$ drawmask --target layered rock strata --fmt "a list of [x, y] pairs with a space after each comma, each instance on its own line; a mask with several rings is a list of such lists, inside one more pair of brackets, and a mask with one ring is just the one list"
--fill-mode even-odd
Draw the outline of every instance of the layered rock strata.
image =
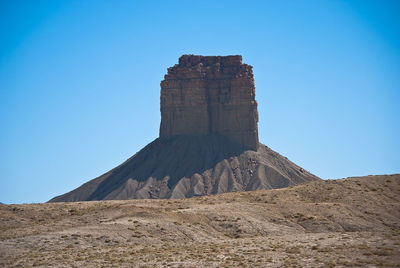
[[161, 83], [161, 115], [160, 138], [184, 134], [198, 134], [203, 135], [215, 133], [228, 137], [231, 141], [241, 144], [250, 149], [257, 150], [258, 142], [258, 120], [257, 103], [255, 99], [255, 87], [252, 66], [242, 63], [242, 57], [238, 55], [234, 56], [208, 56], [184, 55], [179, 58], [179, 63], [168, 69], [168, 73]]
[[49, 202], [58, 202], [121, 199], [164, 198], [181, 198], [238, 191], [280, 188], [320, 179], [259, 142], [257, 126], [258, 116], [252, 67], [242, 63], [242, 56], [210, 57], [184, 55], [174, 67], [168, 69], [168, 73], [161, 83], [161, 118], [160, 136], [122, 164], [106, 173], [63, 195], [54, 198]]

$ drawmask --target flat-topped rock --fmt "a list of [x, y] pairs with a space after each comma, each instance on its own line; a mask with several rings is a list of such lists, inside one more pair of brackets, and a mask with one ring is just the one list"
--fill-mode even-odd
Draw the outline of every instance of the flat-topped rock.
[[183, 55], [175, 66], [171, 67], [161, 84], [161, 119], [160, 136], [120, 165], [102, 175], [63, 195], [54, 198], [49, 202], [58, 202], [123, 199], [162, 198], [182, 198], [230, 192], [280, 188], [320, 179], [259, 142], [257, 128], [258, 116], [252, 67], [242, 63], [242, 56], [207, 56]]
[[252, 66], [242, 63], [242, 56], [238, 55], [230, 56], [212, 56], [184, 55], [179, 58], [179, 63], [169, 69], [161, 84], [161, 115], [160, 138], [164, 138], [175, 135], [188, 134], [196, 134], [203, 135], [215, 133], [220, 134], [250, 149], [256, 150], [258, 145], [258, 120], [257, 103], [255, 99], [255, 87]]

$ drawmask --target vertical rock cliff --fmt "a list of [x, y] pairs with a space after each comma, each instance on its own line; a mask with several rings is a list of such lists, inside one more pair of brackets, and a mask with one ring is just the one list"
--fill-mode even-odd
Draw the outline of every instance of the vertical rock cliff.
[[237, 191], [280, 188], [289, 186], [319, 178], [303, 169], [259, 142], [257, 125], [258, 121], [257, 104], [255, 100], [255, 85], [251, 66], [242, 63], [242, 56], [206, 56], [182, 55], [178, 64], [168, 69], [168, 73], [161, 83], [161, 115], [160, 136], [122, 164], [106, 173], [63, 195], [53, 198], [50, 202], [116, 199], [159, 198], [180, 198]]
[[176, 135], [187, 134], [208, 134], [215, 133], [220, 134], [252, 150], [257, 150], [258, 142], [258, 120], [257, 103], [255, 99], [255, 87], [252, 66], [243, 64], [241, 56], [210, 56], [182, 55], [178, 64], [168, 69], [168, 73], [161, 83], [161, 115], [160, 138]]

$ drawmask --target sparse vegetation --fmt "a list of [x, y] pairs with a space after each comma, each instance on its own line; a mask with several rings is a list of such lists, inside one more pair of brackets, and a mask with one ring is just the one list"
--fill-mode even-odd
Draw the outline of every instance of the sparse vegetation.
[[[394, 267], [399, 266], [400, 238], [400, 176], [382, 176], [323, 182], [313, 182], [285, 189], [227, 194], [181, 200], [142, 200], [14, 205], [0, 205], [0, 266], [10, 267], [23, 266], [68, 266], [73, 267], [92, 266], [159, 267], [326, 267]], [[366, 192], [360, 189], [372, 189]]]

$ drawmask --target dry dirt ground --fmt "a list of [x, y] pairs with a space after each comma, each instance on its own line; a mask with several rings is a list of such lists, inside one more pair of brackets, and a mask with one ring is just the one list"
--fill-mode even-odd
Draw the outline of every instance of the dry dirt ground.
[[400, 175], [384, 175], [326, 181], [315, 181], [284, 189], [234, 193], [175, 200], [148, 200], [106, 201], [12, 205], [0, 205], [0, 267], [54, 266], [60, 267], [238, 267], [400, 267]]

